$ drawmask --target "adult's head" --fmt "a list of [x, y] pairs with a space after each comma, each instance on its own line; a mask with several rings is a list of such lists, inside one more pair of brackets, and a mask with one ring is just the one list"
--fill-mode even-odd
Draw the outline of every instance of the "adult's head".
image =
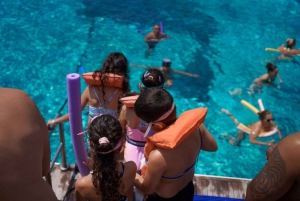
[[149, 88], [142, 92], [139, 97], [136, 101], [134, 107], [135, 112], [137, 116], [146, 122], [149, 123], [147, 131], [149, 131], [152, 125], [156, 126], [158, 127], [152, 128], [157, 131], [159, 130], [156, 128], [162, 129], [171, 124], [176, 120], [176, 109], [173, 98], [170, 93], [163, 89], [154, 87], [156, 88]]
[[293, 48], [296, 44], [296, 39], [291, 38], [287, 38], [286, 40], [286, 44], [287, 48], [293, 49]]
[[93, 184], [97, 190], [97, 194], [102, 194], [102, 200], [118, 200], [119, 196], [119, 187], [125, 187], [120, 177], [120, 173], [118, 169], [118, 154], [122, 146], [125, 141], [125, 134], [122, 129], [120, 122], [114, 117], [108, 114], [104, 114], [96, 117], [92, 120], [87, 130], [88, 136], [88, 141], [91, 147], [94, 164], [93, 165], [93, 172], [92, 176]]
[[274, 65], [271, 63], [267, 63], [266, 67], [268, 71], [268, 74], [272, 76], [277, 76], [278, 72], [278, 67]]
[[259, 118], [263, 126], [268, 127], [272, 127], [274, 124], [275, 119], [274, 119], [272, 114], [269, 110], [265, 110], [263, 111], [258, 114], [259, 116]]
[[141, 91], [142, 91], [146, 88], [156, 87], [163, 88], [165, 81], [163, 73], [158, 69], [156, 68], [149, 68], [151, 69], [147, 69], [143, 74], [141, 78], [142, 84], [139, 85]]
[[125, 92], [126, 92], [130, 91], [129, 80], [129, 71], [127, 58], [121, 53], [117, 52], [115, 52], [110, 54], [109, 54], [102, 66], [101, 69], [95, 71], [95, 73], [100, 72], [101, 76], [102, 74], [101, 80], [102, 86], [104, 86], [103, 81], [104, 79], [105, 81], [105, 73], [111, 73], [119, 75], [124, 77], [123, 86], [122, 90]]
[[154, 34], [158, 35], [160, 32], [160, 26], [158, 25], [154, 25], [153, 30]]

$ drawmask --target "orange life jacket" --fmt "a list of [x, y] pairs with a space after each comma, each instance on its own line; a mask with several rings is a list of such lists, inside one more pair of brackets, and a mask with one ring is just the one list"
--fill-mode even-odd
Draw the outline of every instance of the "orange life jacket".
[[[195, 129], [202, 124], [205, 119], [207, 112], [207, 108], [197, 108], [195, 109], [189, 110], [181, 114], [175, 122], [163, 130], [158, 132], [151, 136], [147, 136], [147, 141], [144, 150], [144, 154], [147, 161], [150, 153], [156, 147], [160, 147], [166, 149], [173, 149], [188, 137]], [[146, 171], [147, 165], [145, 164], [142, 168], [142, 175], [144, 178]]]
[[[124, 77], [122, 76], [110, 73], [106, 73], [105, 75], [105, 79], [103, 80], [104, 86], [110, 87], [114, 87], [122, 89], [123, 85]], [[98, 73], [89, 72], [87, 73], [82, 74], [82, 76], [86, 83], [87, 84], [91, 86], [100, 86], [102, 85], [100, 79], [102, 74]]]
[[140, 95], [136, 95], [134, 96], [130, 96], [119, 99], [120, 103], [121, 102], [127, 107], [133, 108], [136, 101], [139, 96]]

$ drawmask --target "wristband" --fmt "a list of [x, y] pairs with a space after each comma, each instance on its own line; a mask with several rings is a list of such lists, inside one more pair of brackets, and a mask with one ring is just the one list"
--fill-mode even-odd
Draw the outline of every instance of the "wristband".
[[55, 119], [53, 119], [52, 122], [53, 125], [56, 125]]

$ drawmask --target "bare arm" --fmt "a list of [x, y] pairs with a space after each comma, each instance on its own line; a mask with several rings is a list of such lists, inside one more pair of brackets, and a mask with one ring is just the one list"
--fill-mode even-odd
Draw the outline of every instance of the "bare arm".
[[282, 135], [280, 130], [278, 126], [277, 125], [275, 126], [278, 132], [278, 135], [280, 139], [282, 139]]
[[260, 130], [259, 126], [254, 126], [256, 127], [252, 129], [250, 134], [250, 138], [249, 141], [253, 144], [257, 144], [266, 146], [270, 146], [274, 141], [275, 140], [272, 140], [268, 142], [264, 142], [257, 140], [257, 138], [260, 133], [259, 134]]
[[124, 105], [123, 104], [122, 109], [119, 116], [119, 120], [123, 128], [125, 128], [126, 124], [127, 124], [126, 115], [126, 106]]
[[[295, 172], [291, 166], [291, 162], [295, 165], [294, 160], [291, 160], [291, 154], [282, 154], [282, 148], [280, 149], [278, 144], [274, 149], [274, 150], [271, 154], [269, 159], [266, 165], [254, 179], [250, 183], [247, 188], [246, 196], [245, 201], [260, 201], [277, 200], [285, 194], [290, 188], [293, 184], [295, 179]], [[286, 153], [291, 151], [289, 149]]]
[[147, 165], [147, 168], [145, 178], [143, 178], [138, 174], [137, 173], [135, 179], [134, 184], [136, 188], [137, 188], [145, 194], [149, 195], [153, 193], [157, 187], [161, 178], [161, 177], [167, 166], [165, 161], [163, 157], [160, 152], [156, 149], [150, 153], [149, 158]]
[[[69, 121], [69, 115], [68, 113], [60, 117], [55, 119], [56, 120], [50, 119], [47, 124], [48, 130], [50, 130], [50, 126], [53, 125], [52, 129], [54, 129], [54, 127], [56, 124], [63, 123]], [[89, 99], [88, 97], [89, 97], [88, 87], [87, 86], [83, 93], [81, 97], [81, 109], [83, 110], [87, 104]]]
[[147, 69], [148, 68], [152, 68], [144, 65], [137, 65], [133, 63], [129, 64], [133, 67], [139, 68], [143, 68]]
[[193, 74], [181, 71], [175, 70], [172, 71], [175, 73], [185, 75], [185, 76], [196, 77], [196, 78], [200, 76], [196, 74]]
[[283, 83], [283, 81], [280, 77], [279, 73], [278, 72], [277, 76], [279, 80], [280, 83]]
[[216, 151], [218, 148], [218, 146], [214, 138], [210, 132], [208, 131], [204, 125], [205, 124], [201, 124], [199, 127], [199, 128], [201, 132], [201, 149], [207, 151]]

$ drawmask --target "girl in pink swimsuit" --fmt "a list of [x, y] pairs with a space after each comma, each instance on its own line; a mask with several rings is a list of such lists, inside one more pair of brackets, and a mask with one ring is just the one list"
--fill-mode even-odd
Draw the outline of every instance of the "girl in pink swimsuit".
[[[144, 156], [144, 146], [146, 142], [144, 135], [145, 130], [145, 126], [141, 121], [136, 115], [134, 111], [134, 107], [127, 107], [123, 105], [120, 115], [119, 119], [123, 127], [126, 127], [127, 134], [126, 138], [126, 142], [124, 152], [124, 157], [126, 161], [133, 161], [136, 163], [138, 172], [140, 170], [143, 164], [141, 164], [143, 160]], [[147, 88], [154, 87], [158, 87], [163, 88], [165, 80], [163, 75], [161, 71], [155, 68], [151, 68], [146, 70], [143, 74], [141, 79], [142, 83], [139, 84], [140, 90], [141, 92]], [[126, 93], [125, 97], [137, 95], [137, 93], [131, 93]]]

